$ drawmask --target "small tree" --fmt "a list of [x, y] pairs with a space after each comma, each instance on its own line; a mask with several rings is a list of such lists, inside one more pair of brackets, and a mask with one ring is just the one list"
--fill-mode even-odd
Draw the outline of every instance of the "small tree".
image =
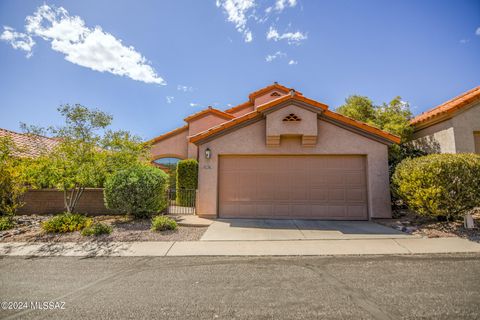
[[352, 95], [345, 99], [345, 104], [341, 106], [336, 109], [337, 112], [349, 117], [366, 123], [373, 124], [375, 118], [376, 108], [372, 101], [368, 97], [364, 96], [356, 95]]
[[13, 216], [18, 208], [21, 207], [22, 203], [19, 199], [25, 190], [23, 177], [21, 167], [21, 160], [14, 155], [19, 152], [19, 148], [14, 143], [10, 137], [0, 137], [0, 216]]
[[353, 95], [347, 98], [344, 105], [337, 108], [336, 111], [347, 116], [374, 126], [391, 133], [400, 136], [401, 140], [401, 145], [393, 145], [389, 147], [389, 161], [390, 173], [392, 174], [397, 164], [404, 159], [423, 155], [426, 154], [413, 145], [409, 144], [413, 130], [410, 124], [410, 120], [412, 117], [409, 104], [405, 102], [398, 96], [391, 100], [388, 104], [384, 103], [380, 105], [376, 105], [368, 98], [363, 96]]
[[73, 106], [67, 105], [60, 106], [58, 110], [65, 120], [65, 125], [61, 127], [52, 127], [45, 129], [23, 126], [24, 131], [39, 134], [44, 134], [48, 133], [53, 136], [59, 141], [57, 146], [50, 152], [46, 152], [36, 159], [31, 160], [28, 172], [28, 181], [32, 187], [53, 187], [63, 191], [66, 212], [73, 212], [86, 187], [102, 187], [107, 176], [118, 169], [123, 169], [146, 160], [147, 146], [140, 142], [139, 138], [131, 136], [128, 132], [122, 131], [114, 132], [105, 130], [112, 122], [112, 116], [98, 110], [91, 110], [81, 105], [77, 104]]

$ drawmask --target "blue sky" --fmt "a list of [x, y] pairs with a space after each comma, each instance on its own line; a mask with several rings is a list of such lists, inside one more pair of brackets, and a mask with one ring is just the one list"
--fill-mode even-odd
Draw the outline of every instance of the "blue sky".
[[64, 103], [77, 103], [107, 111], [114, 116], [114, 128], [126, 129], [147, 139], [182, 125], [183, 118], [210, 105], [222, 109], [247, 101], [247, 94], [275, 81], [298, 90], [307, 96], [327, 104], [334, 110], [350, 94], [366, 95], [378, 103], [389, 100], [398, 95], [410, 103], [414, 114], [419, 113], [480, 84], [480, 1], [467, 0], [335, 1], [276, 0], [266, 1], [242, 0], [201, 1], [195, 0], [153, 1], [27, 1], [1, 0], [0, 8], [0, 127], [19, 131], [19, 121], [43, 126], [61, 123], [55, 108]]

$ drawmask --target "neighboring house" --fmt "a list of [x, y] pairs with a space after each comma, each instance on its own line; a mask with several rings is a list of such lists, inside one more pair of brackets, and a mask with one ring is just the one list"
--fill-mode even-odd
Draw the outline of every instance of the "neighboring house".
[[225, 111], [209, 108], [186, 118], [187, 125], [153, 139], [152, 156], [158, 160], [176, 158], [194, 158], [199, 160], [199, 176], [197, 214], [204, 217], [336, 219], [341, 220], [367, 220], [371, 218], [391, 218], [388, 164], [388, 146], [399, 141], [398, 137], [329, 110], [327, 105], [305, 97], [301, 93], [275, 83], [249, 95], [249, 101]]
[[12, 131], [0, 128], [0, 137], [10, 137], [18, 149], [15, 155], [22, 157], [37, 157], [46, 151], [52, 150], [59, 142], [55, 139], [37, 135], [19, 133]]
[[429, 153], [480, 153], [480, 86], [477, 87], [458, 96], [412, 119], [411, 123], [414, 127], [414, 131], [413, 138], [416, 145]]

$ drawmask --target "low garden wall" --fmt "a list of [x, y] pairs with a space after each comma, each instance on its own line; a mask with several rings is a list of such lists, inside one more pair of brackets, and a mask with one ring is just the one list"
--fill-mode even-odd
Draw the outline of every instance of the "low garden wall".
[[[55, 189], [43, 189], [39, 190], [28, 190], [22, 197], [23, 206], [17, 210], [17, 214], [21, 215], [42, 214], [57, 214], [65, 211], [63, 192]], [[106, 208], [104, 202], [103, 189], [99, 188], [93, 188], [91, 189], [86, 189], [79, 200], [75, 209], [75, 212], [89, 215], [95, 215], [116, 214], [115, 212]]]

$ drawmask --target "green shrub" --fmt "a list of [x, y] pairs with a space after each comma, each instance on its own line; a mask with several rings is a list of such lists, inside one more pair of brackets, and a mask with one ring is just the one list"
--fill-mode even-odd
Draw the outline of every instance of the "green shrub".
[[423, 215], [443, 217], [450, 219], [459, 218], [464, 212], [480, 205], [480, 155], [470, 154], [435, 154], [402, 161], [397, 167], [392, 178], [392, 185], [396, 194], [406, 203], [408, 207]]
[[119, 171], [110, 176], [106, 181], [104, 192], [104, 198], [107, 208], [138, 217], [145, 217], [149, 216], [153, 213], [158, 213], [165, 209], [167, 205], [166, 192], [168, 188], [168, 175], [160, 169], [149, 166], [136, 166], [131, 168]]
[[0, 216], [13, 216], [18, 208], [23, 205], [21, 197], [25, 190], [25, 184], [23, 172], [23, 168], [24, 168], [22, 159], [17, 156], [22, 150], [16, 146], [13, 140], [9, 137], [0, 137]]
[[[177, 173], [176, 184], [177, 190], [182, 189], [197, 189], [198, 183], [198, 162], [194, 159], [185, 159], [187, 160], [182, 160], [177, 163]], [[190, 194], [182, 192], [177, 192], [176, 197], [176, 203], [181, 206], [188, 206], [192, 205]]]
[[9, 230], [7, 229], [12, 229], [15, 225], [13, 219], [9, 216], [2, 216], [4, 217], [0, 217], [0, 231]]
[[93, 220], [81, 214], [64, 213], [55, 216], [44, 222], [41, 225], [44, 230], [49, 233], [61, 233], [78, 231], [90, 226], [91, 226]]
[[177, 225], [176, 221], [168, 217], [164, 216], [157, 216], [152, 219], [152, 225], [151, 229], [154, 231], [175, 230], [177, 229]]
[[109, 234], [113, 231], [112, 227], [106, 224], [102, 223], [94, 223], [94, 224], [88, 227], [83, 229], [81, 233], [84, 236], [92, 236], [92, 235], [96, 236], [105, 234]]

